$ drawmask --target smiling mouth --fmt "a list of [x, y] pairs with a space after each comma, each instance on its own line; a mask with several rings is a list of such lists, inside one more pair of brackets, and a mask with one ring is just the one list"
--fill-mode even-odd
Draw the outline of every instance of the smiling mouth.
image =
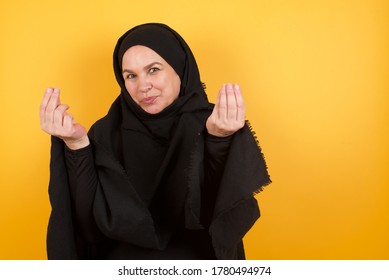
[[145, 98], [142, 100], [142, 103], [149, 105], [149, 104], [153, 104], [155, 100], [156, 100], [158, 96], [153, 96]]

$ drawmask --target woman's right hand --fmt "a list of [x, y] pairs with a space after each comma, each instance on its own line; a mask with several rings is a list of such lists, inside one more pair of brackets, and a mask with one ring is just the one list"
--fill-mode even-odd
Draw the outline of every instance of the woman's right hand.
[[66, 112], [70, 106], [60, 103], [60, 90], [57, 88], [47, 88], [40, 107], [40, 121], [41, 129], [50, 135], [55, 136], [63, 140], [68, 147], [73, 150], [80, 149], [89, 145], [89, 139], [85, 127], [75, 122], [72, 115]]

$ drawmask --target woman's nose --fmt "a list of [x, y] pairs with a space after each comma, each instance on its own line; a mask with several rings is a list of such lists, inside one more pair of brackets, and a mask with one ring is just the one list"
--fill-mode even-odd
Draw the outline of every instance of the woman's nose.
[[140, 78], [139, 81], [139, 89], [142, 93], [146, 93], [151, 90], [153, 86], [152, 87], [152, 83], [148, 78], [144, 77], [146, 78]]

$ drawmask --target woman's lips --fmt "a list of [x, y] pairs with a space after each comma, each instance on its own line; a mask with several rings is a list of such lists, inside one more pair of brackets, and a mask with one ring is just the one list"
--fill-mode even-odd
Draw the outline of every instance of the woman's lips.
[[144, 98], [142, 101], [142, 103], [149, 105], [150, 104], [154, 103], [154, 102], [158, 96], [152, 96], [150, 97]]

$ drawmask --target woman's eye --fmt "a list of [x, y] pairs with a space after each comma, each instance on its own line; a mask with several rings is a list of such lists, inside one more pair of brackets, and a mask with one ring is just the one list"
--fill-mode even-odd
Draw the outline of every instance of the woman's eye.
[[133, 74], [130, 74], [126, 75], [127, 80], [128, 79], [132, 79], [135, 78], [135, 75]]
[[159, 71], [160, 69], [156, 67], [151, 67], [153, 68], [150, 68], [149, 72], [152, 73]]

